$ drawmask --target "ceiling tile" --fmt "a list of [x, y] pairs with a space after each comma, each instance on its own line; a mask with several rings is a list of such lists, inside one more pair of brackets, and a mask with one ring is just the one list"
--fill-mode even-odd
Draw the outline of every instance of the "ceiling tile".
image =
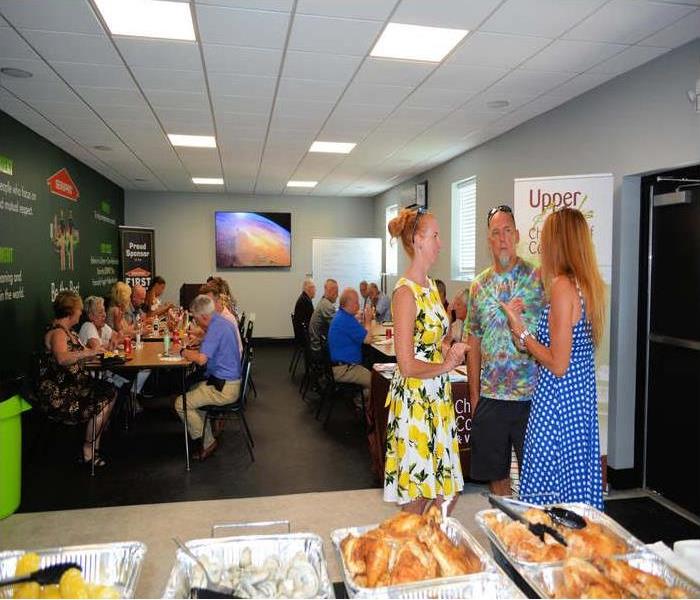
[[236, 96], [241, 95], [251, 97], [256, 97], [271, 98], [274, 94], [277, 79], [273, 77], [264, 77], [248, 75], [241, 75], [230, 73], [217, 73], [209, 73], [209, 84], [212, 95], [217, 96]]
[[475, 30], [485, 18], [489, 16], [502, 0], [442, 0], [438, 2], [427, 2], [423, 0], [402, 0], [392, 18], [392, 22], [429, 26]]
[[289, 50], [299, 50], [358, 56], [365, 56], [370, 49], [378, 35], [381, 28], [381, 23], [376, 21], [331, 18], [301, 15], [297, 15], [294, 20], [288, 47]]
[[103, 86], [124, 89], [136, 89], [132, 77], [124, 66], [77, 63], [53, 62], [52, 65], [56, 70], [71, 86], [76, 87], [82, 86], [99, 87]]
[[272, 106], [272, 97], [268, 98], [263, 98], [220, 95], [222, 96], [212, 96], [212, 100], [215, 112], [217, 116], [221, 113], [248, 113], [268, 116]]
[[667, 52], [669, 49], [663, 48], [640, 46], [633, 46], [610, 59], [590, 69], [587, 73], [605, 73], [617, 75], [633, 69]]
[[379, 84], [361, 83], [354, 82], [348, 87], [343, 96], [344, 101], [350, 103], [363, 103], [378, 104], [390, 106], [397, 106], [413, 89], [412, 87], [383, 85]]
[[[3, 60], [11, 58], [36, 60], [38, 56], [16, 32], [8, 27], [2, 29], [2, 35], [0, 35], [0, 56]], [[0, 23], [4, 22], [0, 20]]]
[[209, 72], [220, 72], [266, 76], [278, 76], [282, 54], [282, 50], [274, 49], [248, 48], [215, 44], [203, 44], [204, 59], [206, 68]]
[[536, 69], [574, 73], [579, 73], [587, 70], [593, 66], [612, 57], [626, 49], [626, 45], [597, 42], [589, 42], [565, 40], [557, 40], [549, 46], [522, 65], [523, 68], [536, 70]]
[[447, 64], [457, 64], [490, 67], [513, 68], [551, 43], [552, 39], [542, 37], [509, 35], [481, 32], [477, 31], [467, 37], [463, 44], [449, 57]]
[[384, 21], [389, 15], [397, 3], [397, 0], [353, 0], [350, 2], [345, 2], [322, 0], [298, 0], [296, 10], [296, 14], [303, 15], [311, 15], [360, 19]]
[[632, 44], [654, 33], [676, 21], [694, 10], [694, 8], [686, 5], [667, 4], [642, 0], [612, 0], [563, 36], [564, 39], [593, 41]]
[[223, 112], [217, 114], [217, 127], [225, 126], [232, 131], [237, 129], [246, 130], [252, 129], [258, 131], [262, 130], [263, 135], [268, 125], [269, 119], [269, 114], [235, 113], [229, 113]]
[[461, 90], [421, 86], [409, 97], [404, 101], [404, 106], [410, 106], [426, 108], [448, 108], [452, 109], [456, 108], [468, 100], [474, 93]]
[[79, 100], [71, 90], [64, 83], [56, 83], [16, 79], [3, 77], [3, 86], [21, 98], [31, 103], [35, 101], [58, 102], [79, 102]]
[[392, 113], [391, 118], [394, 122], [404, 121], [420, 127], [424, 128], [434, 123], [449, 113], [450, 109], [432, 109], [402, 106]]
[[286, 54], [284, 64], [283, 77], [301, 79], [312, 79], [348, 82], [363, 59], [358, 56], [349, 56], [320, 53], [295, 51], [289, 50]]
[[426, 86], [447, 89], [459, 89], [472, 92], [477, 92], [492, 84], [504, 76], [509, 71], [506, 69], [490, 67], [485, 67], [451, 64], [443, 64], [433, 73], [425, 84]]
[[352, 104], [341, 101], [336, 107], [333, 113], [333, 117], [339, 119], [358, 119], [373, 120], [371, 119], [382, 120], [392, 111], [392, 107], [368, 104]]
[[293, 4], [293, 0], [195, 0], [195, 4], [206, 5], [214, 5], [235, 8], [254, 9], [270, 11], [290, 12]]
[[193, 135], [215, 135], [211, 114], [207, 111], [203, 111], [169, 108], [158, 108], [156, 112], [167, 133], [171, 133]]
[[140, 92], [135, 89], [122, 89], [102, 87], [81, 87], [75, 87], [76, 92], [87, 102], [92, 105], [99, 106], [142, 106], [144, 102], [143, 97]]
[[368, 58], [363, 64], [353, 81], [360, 83], [367, 83], [415, 87], [429, 75], [436, 67], [435, 63], [416, 62], [376, 58]]
[[520, 94], [526, 94], [533, 93], [542, 94], [570, 79], [572, 75], [568, 73], [544, 71], [530, 71], [522, 69], [518, 69], [510, 73], [500, 81], [495, 84], [489, 91], [496, 93], [503, 93], [506, 100], [509, 93]]
[[201, 70], [202, 65], [198, 47], [196, 42], [130, 38], [114, 38], [129, 67], [142, 67], [187, 70]]
[[608, 0], [508, 0], [480, 27], [481, 31], [512, 34], [533, 35], [554, 38], [558, 37], [580, 21], [585, 18]]
[[89, 107], [80, 102], [66, 102], [44, 101], [32, 101], [33, 108], [53, 120], [64, 116], [68, 116], [78, 118], [85, 118], [87, 114], [91, 112]]
[[150, 90], [145, 92], [150, 103], [157, 108], [176, 108], [200, 110], [205, 110], [209, 107], [208, 98], [205, 92], [196, 93], [161, 90]]
[[205, 84], [203, 72], [200, 70], [190, 70], [158, 69], [139, 67], [133, 67], [133, 73], [141, 88], [145, 90], [164, 90], [184, 92], [201, 92], [205, 91]]
[[286, 116], [307, 117], [321, 115], [325, 117], [333, 107], [334, 103], [324, 102], [311, 102], [303, 100], [295, 100], [284, 98], [278, 98], [275, 104], [275, 113], [279, 115]]
[[335, 116], [334, 113], [325, 124], [322, 130], [319, 134], [319, 138], [328, 139], [343, 139], [343, 141], [357, 142], [378, 126], [381, 120], [376, 118], [368, 119], [353, 117]]
[[[60, 78], [43, 60], [37, 59], [34, 60], [26, 59], [6, 58], [2, 57], [1, 67], [11, 67], [26, 70], [32, 74], [32, 78], [23, 79], [17, 81], [28, 83], [50, 83], [64, 85]], [[16, 79], [4, 75], [0, 75], [3, 82], [10, 82]]]
[[72, 62], [76, 63], [87, 62], [98, 64], [116, 65], [123, 66], [122, 62], [108, 38], [103, 35], [91, 35], [58, 33], [51, 31], [23, 30], [23, 34], [42, 56], [48, 61]]
[[341, 82], [295, 79], [287, 78], [282, 78], [279, 83], [278, 97], [283, 98], [314, 101], [317, 102], [334, 102], [338, 99], [344, 88], [345, 84]]
[[[462, 109], [466, 111], [473, 111], [477, 113], [481, 113], [490, 114], [495, 116], [511, 112], [520, 106], [533, 100], [541, 94], [535, 90], [529, 93], [522, 93], [510, 92], [505, 96], [500, 90], [491, 88], [483, 93], [478, 95], [463, 106]], [[494, 108], [489, 106], [490, 102], [505, 100], [509, 102], [508, 106], [501, 108]]]
[[0, 11], [5, 18], [17, 28], [37, 29], [71, 33], [104, 33], [91, 8], [89, 3], [82, 0], [62, 0], [58, 2], [46, 2], [46, 0], [3, 0], [0, 6]]
[[307, 136], [313, 138], [315, 133], [323, 123], [327, 115], [322, 113], [315, 114], [302, 117], [296, 116], [281, 115], [275, 112], [271, 121], [271, 128], [282, 127], [306, 132]]
[[284, 48], [289, 21], [289, 14], [271, 11], [235, 9], [205, 5], [197, 5], [197, 19], [201, 37], [200, 41], [204, 44], [229, 44], [234, 41], [236, 45], [260, 48]]
[[97, 108], [98, 112], [105, 120], [109, 121], [113, 120], [122, 121], [126, 120], [137, 123], [149, 122], [153, 122], [154, 118], [152, 111], [144, 101], [141, 106], [101, 106]]
[[669, 48], [674, 48], [689, 42], [697, 38], [700, 30], [700, 9], [669, 26], [655, 34], [641, 41], [641, 44], [645, 45]]

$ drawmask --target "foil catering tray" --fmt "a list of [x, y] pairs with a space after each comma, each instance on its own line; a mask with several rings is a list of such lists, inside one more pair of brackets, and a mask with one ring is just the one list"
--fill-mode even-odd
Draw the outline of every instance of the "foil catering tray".
[[[322, 539], [317, 535], [309, 533], [289, 533], [273, 535], [255, 535], [189, 540], [186, 545], [207, 567], [210, 575], [215, 582], [225, 585], [226, 570], [230, 567], [239, 564], [242, 552], [250, 547], [252, 565], [261, 566], [269, 556], [277, 555], [283, 564], [289, 563], [293, 556], [300, 551], [304, 553], [314, 569], [319, 581], [319, 588], [315, 598], [335, 598], [334, 592], [328, 574]], [[177, 550], [176, 559], [162, 596], [164, 598], [189, 598], [192, 588], [206, 588], [206, 580], [199, 566], [181, 550]]]
[[[623, 555], [644, 550], [644, 544], [607, 515], [593, 507], [583, 503], [560, 503], [552, 506], [559, 506], [571, 510], [587, 519], [588, 521], [602, 525], [621, 538], [628, 545], [628, 552]], [[478, 512], [475, 517], [478, 525], [487, 536], [493, 547], [494, 555], [498, 552], [511, 564], [517, 569], [521, 567], [528, 568], [537, 568], [547, 565], [561, 564], [561, 562], [535, 562], [522, 560], [511, 554], [504, 543], [487, 524], [485, 517], [494, 514], [499, 522], [512, 520], [499, 509], [486, 509]], [[514, 505], [515, 510], [519, 508]]]
[[[676, 586], [681, 588], [689, 598], [700, 598], [700, 588], [682, 574], [669, 565], [660, 556], [648, 551], [644, 551], [629, 555], [621, 559], [634, 567], [661, 578], [670, 586]], [[543, 598], [554, 598], [557, 590], [563, 580], [563, 566], [557, 565], [534, 570], [530, 573], [528, 578], [534, 590]]]
[[370, 588], [357, 586], [348, 570], [340, 546], [341, 542], [349, 535], [359, 536], [379, 526], [377, 524], [344, 528], [335, 530], [331, 533], [331, 539], [339, 562], [342, 566], [344, 582], [349, 598], [480, 598], [484, 597], [505, 598], [524, 598], [522, 594], [505, 575], [489, 555], [459, 521], [453, 518], [446, 518], [441, 524], [442, 529], [453, 544], [460, 546], [468, 546], [477, 556], [481, 562], [482, 572], [456, 577], [432, 579], [394, 586]]
[[[114, 586], [122, 598], [133, 598], [141, 570], [143, 559], [146, 552], [146, 545], [140, 542], [118, 542], [114, 543], [58, 547], [43, 549], [13, 550], [0, 552], [0, 579], [14, 577], [17, 560], [27, 552], [35, 552], [40, 558], [40, 568], [63, 562], [76, 562], [82, 567], [82, 574], [85, 581], [95, 584]], [[14, 589], [10, 586], [0, 589], [0, 598], [11, 598]]]

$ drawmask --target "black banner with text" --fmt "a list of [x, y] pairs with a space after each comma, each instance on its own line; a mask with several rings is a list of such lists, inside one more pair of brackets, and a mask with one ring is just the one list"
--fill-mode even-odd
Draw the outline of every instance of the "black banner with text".
[[120, 226], [120, 238], [122, 273], [122, 280], [131, 286], [140, 285], [148, 288], [155, 274], [155, 253], [154, 230], [145, 228], [125, 226]]

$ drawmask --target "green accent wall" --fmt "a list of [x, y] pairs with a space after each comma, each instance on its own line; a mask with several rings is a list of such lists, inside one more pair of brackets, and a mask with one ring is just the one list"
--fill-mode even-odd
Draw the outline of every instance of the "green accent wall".
[[[0, 346], [0, 376], [25, 371], [32, 352], [41, 348], [44, 328], [52, 319], [52, 300], [60, 289], [76, 289], [83, 298], [92, 295], [106, 296], [119, 275], [119, 246], [118, 227], [124, 220], [124, 193], [121, 188], [0, 110], [0, 322], [3, 334]], [[53, 186], [48, 182], [53, 177]]]

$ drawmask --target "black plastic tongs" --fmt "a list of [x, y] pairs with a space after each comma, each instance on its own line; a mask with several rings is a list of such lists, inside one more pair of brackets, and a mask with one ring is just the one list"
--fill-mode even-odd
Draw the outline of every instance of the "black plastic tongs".
[[564, 546], [568, 546], [567, 542], [561, 534], [551, 527], [542, 523], [533, 523], [524, 517], [521, 513], [509, 506], [505, 500], [492, 494], [488, 494], [488, 499], [491, 505], [495, 508], [499, 509], [512, 519], [521, 522], [527, 526], [529, 531], [544, 541], [544, 534], [548, 534], [556, 541]]
[[44, 585], [57, 584], [60, 580], [62, 575], [69, 569], [74, 568], [82, 570], [81, 566], [76, 563], [70, 562], [60, 563], [45, 567], [28, 574], [0, 581], [0, 587], [2, 587], [29, 582], [35, 582]]

